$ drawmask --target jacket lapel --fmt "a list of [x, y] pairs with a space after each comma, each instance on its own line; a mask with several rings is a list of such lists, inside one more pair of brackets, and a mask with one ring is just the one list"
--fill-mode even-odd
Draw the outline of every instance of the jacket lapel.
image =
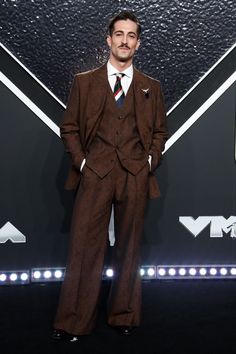
[[101, 118], [104, 106], [106, 100], [108, 85], [107, 72], [107, 68], [106, 64], [91, 73], [89, 86], [87, 96], [88, 94], [87, 100], [87, 104], [85, 112], [86, 112], [86, 146], [88, 146], [91, 142], [96, 133], [97, 128]]
[[133, 76], [134, 84], [134, 90], [135, 108], [136, 120], [140, 138], [145, 149], [149, 149], [150, 141], [150, 134], [152, 127], [152, 122], [153, 112], [152, 108], [153, 94], [150, 85], [150, 80], [136, 69], [134, 67], [134, 78]]

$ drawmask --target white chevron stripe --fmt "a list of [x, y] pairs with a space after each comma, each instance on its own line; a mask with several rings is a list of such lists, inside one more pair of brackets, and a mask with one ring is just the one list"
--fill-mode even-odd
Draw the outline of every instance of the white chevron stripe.
[[209, 99], [205, 101], [203, 105], [181, 126], [168, 140], [166, 143], [165, 148], [163, 154], [167, 152], [172, 145], [193, 125], [207, 110], [232, 84], [236, 81], [236, 70], [209, 98]]
[[0, 73], [0, 81], [12, 92], [33, 112], [56, 134], [60, 137], [60, 131], [58, 126], [44, 113], [18, 88], [1, 72]]
[[45, 91], [49, 93], [61, 106], [65, 108], [66, 107], [64, 103], [60, 101], [58, 97], [53, 94], [36, 76], [25, 66], [3, 45], [0, 41], [0, 47], [1, 47], [23, 68], [38, 84], [43, 87]]
[[168, 111], [167, 115], [169, 115], [184, 99], [200, 84], [206, 77], [207, 76], [223, 61], [225, 57], [226, 57], [233, 51], [236, 46], [236, 42], [218, 61], [198, 80], [184, 96], [182, 96], [180, 100]]

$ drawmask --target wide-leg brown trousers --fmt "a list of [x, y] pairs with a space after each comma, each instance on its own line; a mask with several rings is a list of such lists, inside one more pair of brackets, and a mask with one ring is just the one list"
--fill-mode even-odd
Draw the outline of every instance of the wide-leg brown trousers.
[[148, 162], [140, 172], [135, 176], [123, 169], [118, 160], [116, 165], [110, 173], [102, 179], [85, 165], [83, 169], [83, 174], [76, 196], [72, 219], [70, 245], [65, 277], [61, 290], [59, 304], [53, 328], [61, 329], [76, 335], [89, 334], [95, 326], [96, 316], [101, 284], [105, 253], [108, 242], [108, 229], [112, 204], [114, 205], [115, 244], [113, 250], [113, 258], [112, 265], [114, 272], [108, 302], [108, 324], [115, 326], [123, 325], [132, 326], [138, 326], [140, 322], [141, 292], [141, 281], [139, 271], [140, 247], [144, 218], [145, 207], [147, 202], [147, 194], [149, 166]]

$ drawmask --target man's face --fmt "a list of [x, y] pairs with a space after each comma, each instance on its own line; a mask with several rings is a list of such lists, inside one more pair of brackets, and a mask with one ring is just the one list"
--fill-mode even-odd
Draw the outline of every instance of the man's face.
[[120, 20], [114, 23], [114, 29], [112, 35], [107, 37], [107, 43], [110, 48], [111, 52], [110, 53], [110, 57], [117, 61], [122, 62], [132, 61], [132, 57], [134, 56], [135, 50], [137, 50], [140, 44], [140, 40], [138, 39], [137, 30], [137, 24], [129, 19], [127, 20]]

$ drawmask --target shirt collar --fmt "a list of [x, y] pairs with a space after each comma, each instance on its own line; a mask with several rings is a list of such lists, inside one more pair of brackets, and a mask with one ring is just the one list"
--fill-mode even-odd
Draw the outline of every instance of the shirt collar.
[[[107, 65], [107, 69], [108, 77], [109, 77], [119, 72], [113, 65], [112, 67], [112, 65], [108, 60]], [[124, 73], [127, 77], [132, 78], [133, 74], [133, 65], [131, 64], [128, 68], [121, 72]]]

